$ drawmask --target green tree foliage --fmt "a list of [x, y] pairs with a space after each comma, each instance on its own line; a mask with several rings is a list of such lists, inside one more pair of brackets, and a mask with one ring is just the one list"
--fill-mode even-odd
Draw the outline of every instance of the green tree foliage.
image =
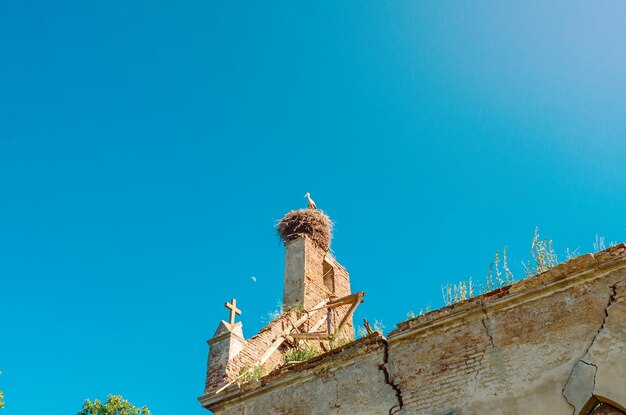
[[[2, 391], [0, 391], [0, 409], [4, 408], [4, 396]], [[0, 374], [2, 373], [0, 370]]]
[[138, 408], [130, 403], [121, 396], [109, 395], [107, 401], [103, 403], [97, 399], [93, 403], [89, 400], [85, 401], [81, 410], [77, 415], [152, 415], [147, 407]]

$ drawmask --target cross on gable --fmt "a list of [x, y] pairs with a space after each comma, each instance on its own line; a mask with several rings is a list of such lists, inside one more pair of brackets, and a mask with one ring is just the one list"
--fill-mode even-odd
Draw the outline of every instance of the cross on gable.
[[228, 309], [230, 310], [230, 318], [229, 322], [230, 324], [234, 324], [235, 320], [235, 315], [241, 315], [241, 310], [237, 309], [236, 306], [236, 299], [232, 298], [231, 303], [227, 302], [226, 302], [224, 306]]

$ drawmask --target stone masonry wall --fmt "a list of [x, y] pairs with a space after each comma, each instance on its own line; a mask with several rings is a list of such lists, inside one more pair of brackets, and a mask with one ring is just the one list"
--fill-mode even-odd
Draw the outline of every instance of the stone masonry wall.
[[622, 410], [626, 410], [626, 245], [622, 244], [594, 255], [584, 255], [536, 276], [492, 292], [402, 323], [386, 339], [375, 334], [296, 366], [282, 368], [256, 382], [232, 388], [217, 396], [201, 398], [203, 405], [218, 415], [279, 414], [419, 414], [430, 415], [537, 414], [572, 415], [587, 414], [594, 399], [609, 403]]

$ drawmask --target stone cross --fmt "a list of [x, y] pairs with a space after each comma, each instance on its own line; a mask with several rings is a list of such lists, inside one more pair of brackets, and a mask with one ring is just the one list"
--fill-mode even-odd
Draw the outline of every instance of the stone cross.
[[237, 309], [236, 306], [236, 299], [232, 298], [231, 303], [226, 302], [224, 306], [230, 310], [230, 319], [229, 321], [231, 325], [234, 324], [235, 320], [235, 315], [241, 315], [241, 310]]

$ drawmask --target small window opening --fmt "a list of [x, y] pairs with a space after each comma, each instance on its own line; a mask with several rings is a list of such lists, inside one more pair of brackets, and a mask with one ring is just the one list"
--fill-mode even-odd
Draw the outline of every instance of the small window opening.
[[334, 294], [335, 288], [334, 267], [328, 262], [325, 260], [323, 263], [323, 283], [328, 290]]

